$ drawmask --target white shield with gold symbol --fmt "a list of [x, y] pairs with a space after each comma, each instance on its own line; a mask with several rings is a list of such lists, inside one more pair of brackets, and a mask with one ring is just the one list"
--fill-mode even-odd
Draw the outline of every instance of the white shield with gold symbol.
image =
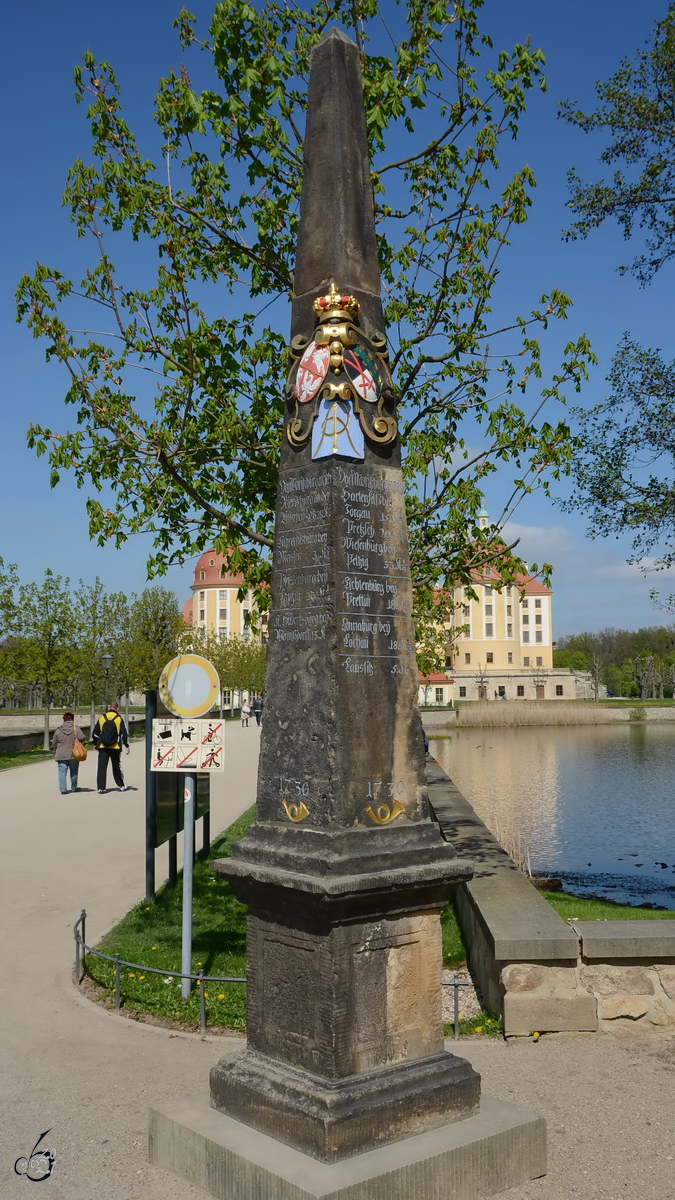
[[351, 401], [336, 397], [322, 398], [312, 430], [312, 459], [316, 460], [330, 456], [338, 456], [361, 461], [365, 458], [364, 434], [357, 419]]

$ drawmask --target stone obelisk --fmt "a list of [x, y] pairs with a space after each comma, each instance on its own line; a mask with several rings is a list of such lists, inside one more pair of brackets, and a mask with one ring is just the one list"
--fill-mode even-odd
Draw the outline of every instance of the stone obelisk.
[[470, 872], [430, 819], [417, 688], [411, 588], [395, 397], [387, 366], [358, 49], [335, 28], [312, 50], [299, 240], [276, 520], [268, 665], [255, 821], [227, 859], [213, 865], [247, 905], [247, 1048], [211, 1069], [209, 1102], [187, 1098], [151, 1109], [150, 1161], [184, 1176], [218, 1200], [472, 1200], [510, 1187], [545, 1171], [545, 1126], [541, 1118], [480, 1094], [480, 1078], [467, 1062], [443, 1050], [440, 909]]
[[444, 841], [430, 816], [425, 780], [423, 734], [419, 716], [411, 583], [395, 397], [388, 371], [358, 48], [335, 28], [312, 51], [290, 358], [277, 505], [266, 690], [255, 823], [218, 869], [248, 906], [247, 1050], [216, 1065], [211, 1074], [212, 1106], [322, 1161], [334, 1161], [467, 1115], [479, 1104], [479, 1077], [467, 1063], [443, 1050], [440, 909], [471, 870]]

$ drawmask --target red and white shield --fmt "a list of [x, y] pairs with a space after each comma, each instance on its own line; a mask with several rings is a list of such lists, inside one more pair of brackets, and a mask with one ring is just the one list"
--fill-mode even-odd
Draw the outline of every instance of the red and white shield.
[[300, 361], [296, 379], [296, 394], [299, 402], [304, 403], [312, 400], [319, 390], [327, 374], [329, 363], [329, 349], [326, 345], [318, 347], [313, 340], [306, 349]]

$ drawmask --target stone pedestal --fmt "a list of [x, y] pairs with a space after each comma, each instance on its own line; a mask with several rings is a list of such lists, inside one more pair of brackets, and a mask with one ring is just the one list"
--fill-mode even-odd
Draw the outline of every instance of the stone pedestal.
[[187, 1179], [216, 1200], [478, 1200], [517, 1186], [546, 1172], [546, 1131], [544, 1119], [528, 1111], [483, 1095], [479, 1112], [463, 1120], [333, 1164], [323, 1164], [212, 1109], [206, 1101], [177, 1101], [152, 1110], [150, 1125], [150, 1162]]

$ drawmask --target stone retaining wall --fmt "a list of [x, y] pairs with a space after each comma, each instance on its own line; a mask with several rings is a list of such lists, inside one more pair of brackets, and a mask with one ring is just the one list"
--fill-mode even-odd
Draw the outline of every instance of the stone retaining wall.
[[638, 1026], [656, 1031], [675, 1031], [675, 920], [638, 920], [565, 923], [516, 866], [442, 770], [432, 760], [428, 768], [430, 798], [443, 829], [459, 855], [474, 862], [474, 878], [457, 893], [458, 914], [469, 953], [469, 963], [487, 1010], [502, 1018], [506, 1036], [558, 1031], [605, 1031]]

